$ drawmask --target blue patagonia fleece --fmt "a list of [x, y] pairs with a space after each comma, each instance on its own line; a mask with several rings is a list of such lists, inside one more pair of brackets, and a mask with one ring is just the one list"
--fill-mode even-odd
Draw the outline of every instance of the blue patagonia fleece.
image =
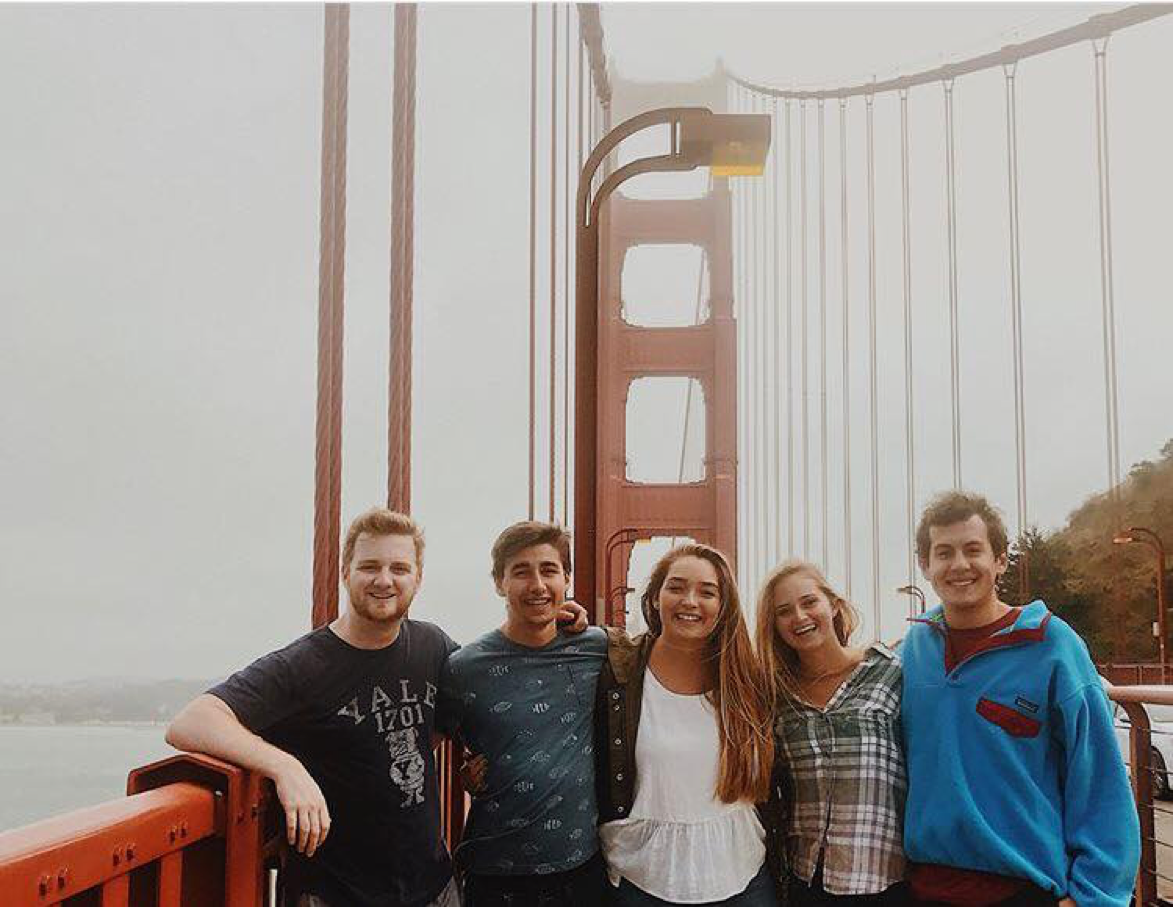
[[912, 622], [902, 645], [903, 677], [902, 719], [909, 781], [904, 839], [908, 860], [1024, 878], [1058, 897], [1069, 896], [1081, 907], [1128, 904], [1139, 864], [1139, 823], [1126, 772], [1114, 735], [1108, 700], [1082, 639], [1038, 599], [1022, 609], [1014, 623], [992, 635], [979, 650], [945, 673], [945, 619], [941, 607]]

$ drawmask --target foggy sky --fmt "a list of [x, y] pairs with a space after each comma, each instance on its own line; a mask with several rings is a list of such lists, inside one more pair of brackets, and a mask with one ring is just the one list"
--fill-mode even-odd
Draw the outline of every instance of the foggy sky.
[[[0, 6], [0, 107], [5, 113], [0, 202], [0, 604], [0, 681], [53, 680], [100, 675], [213, 677], [303, 633], [308, 626], [312, 524], [322, 21], [321, 6], [6, 6]], [[529, 7], [423, 5], [420, 10], [414, 407], [414, 510], [428, 532], [428, 566], [413, 616], [436, 620], [461, 642], [500, 623], [503, 608], [488, 579], [488, 546], [499, 529], [526, 514]], [[1106, 481], [1090, 49], [1080, 45], [1019, 66], [1019, 99], [1030, 490], [1032, 521], [1051, 528]], [[833, 6], [631, 4], [604, 8], [608, 50], [618, 71], [639, 79], [698, 77], [722, 58], [733, 72], [783, 87], [827, 85], [933, 66], [1081, 20], [1104, 7], [1065, 5]], [[1173, 78], [1173, 24], [1167, 18], [1122, 32], [1111, 40], [1112, 163], [1122, 463], [1153, 456], [1170, 436], [1168, 211], [1173, 209], [1173, 138], [1162, 88]], [[351, 9], [343, 521], [385, 495], [391, 9], [370, 4]], [[967, 485], [987, 492], [1012, 515], [1014, 486], [1006, 261], [1003, 82], [997, 71], [958, 80], [960, 283]], [[949, 485], [948, 371], [943, 272], [941, 96], [934, 86], [912, 93], [919, 498]], [[898, 137], [891, 98], [876, 100], [884, 590], [905, 581]], [[855, 334], [852, 368], [856, 599], [864, 599], [870, 573], [863, 334]], [[851, 209], [854, 315], [863, 318], [861, 210]], [[839, 546], [839, 452], [832, 432], [831, 539]], [[828, 263], [829, 334], [838, 337], [838, 258]], [[852, 120], [851, 182], [861, 185], [861, 125]], [[884, 601], [883, 634], [898, 632], [904, 600]], [[840, 361], [830, 352], [831, 424], [838, 419]], [[832, 575], [842, 575], [840, 547], [831, 548]], [[679, 432], [673, 406], [663, 433]]]

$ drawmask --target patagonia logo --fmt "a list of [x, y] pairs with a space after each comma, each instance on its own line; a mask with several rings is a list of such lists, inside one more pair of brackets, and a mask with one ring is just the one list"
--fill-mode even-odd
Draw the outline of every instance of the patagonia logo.
[[1018, 695], [1015, 699], [1015, 705], [1023, 709], [1032, 713], [1037, 713], [1039, 709], [1039, 705]]

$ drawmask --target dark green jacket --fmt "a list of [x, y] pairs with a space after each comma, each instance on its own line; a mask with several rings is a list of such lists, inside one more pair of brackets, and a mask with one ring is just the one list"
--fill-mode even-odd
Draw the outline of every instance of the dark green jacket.
[[[630, 813], [634, 801], [636, 776], [635, 749], [642, 701], [644, 677], [654, 639], [650, 633], [631, 639], [621, 630], [606, 627], [608, 636], [608, 656], [598, 681], [595, 715], [596, 790], [600, 823], [626, 818]], [[779, 904], [785, 904], [785, 821], [788, 810], [788, 796], [784, 773], [777, 772], [777, 762], [769, 800], [756, 807], [766, 833], [767, 867], [779, 890]]]

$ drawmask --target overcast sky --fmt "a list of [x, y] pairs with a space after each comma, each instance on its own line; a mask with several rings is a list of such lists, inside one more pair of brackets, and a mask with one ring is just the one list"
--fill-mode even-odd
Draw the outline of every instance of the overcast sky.
[[[321, 6], [0, 5], [0, 108], [5, 111], [0, 208], [0, 584], [0, 681], [55, 680], [101, 675], [215, 677], [292, 638], [308, 627], [312, 524], [322, 22]], [[503, 609], [486, 576], [491, 538], [526, 510], [529, 7], [513, 5], [423, 5], [420, 10], [415, 341], [414, 510], [429, 532], [428, 568], [413, 615], [438, 621], [463, 642], [499, 623]], [[1106, 480], [1090, 49], [1083, 45], [1022, 64], [1018, 73], [1031, 520], [1052, 528]], [[938, 65], [1080, 20], [1107, 5], [628, 5], [604, 7], [610, 63], [632, 79], [695, 78], [717, 65], [780, 87], [824, 86]], [[1112, 160], [1122, 463], [1153, 456], [1173, 432], [1170, 416], [1168, 213], [1173, 207], [1173, 140], [1163, 88], [1173, 80], [1173, 22], [1165, 19], [1120, 33], [1110, 43]], [[385, 483], [391, 8], [367, 4], [352, 9], [347, 249], [343, 520], [383, 498]], [[988, 492], [1014, 517], [1014, 476], [1005, 221], [1006, 170], [1002, 74], [995, 71], [958, 80], [960, 284], [966, 484]], [[919, 497], [949, 485], [949, 413], [940, 86], [911, 93]], [[883, 590], [906, 580], [898, 141], [894, 100], [876, 100]], [[864, 210], [858, 194], [850, 201], [855, 597], [871, 612], [866, 399]], [[842, 580], [839, 434], [829, 435], [831, 573]], [[828, 334], [840, 333], [838, 251], [828, 249]], [[862, 109], [851, 108], [849, 179], [862, 187]], [[828, 354], [830, 420], [840, 420], [839, 346]], [[884, 591], [882, 634], [897, 633], [905, 603]], [[828, 236], [838, 237], [837, 183], [830, 182]], [[678, 438], [679, 407], [668, 408], [659, 435]], [[655, 293], [656, 277], [632, 278], [632, 292]], [[837, 149], [836, 110], [828, 109], [828, 149]], [[760, 550], [747, 575], [773, 556]]]

